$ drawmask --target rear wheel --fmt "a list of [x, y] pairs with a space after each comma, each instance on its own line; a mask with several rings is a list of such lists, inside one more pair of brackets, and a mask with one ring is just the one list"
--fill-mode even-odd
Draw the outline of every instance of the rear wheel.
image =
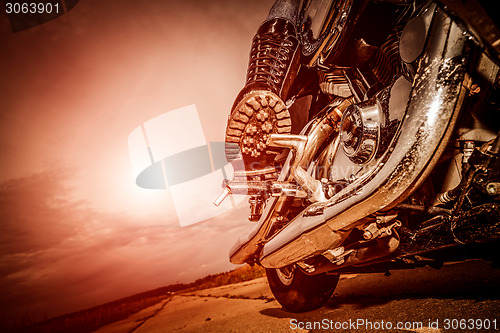
[[304, 273], [295, 265], [291, 265], [280, 269], [270, 269], [266, 268], [266, 274], [271, 289], [277, 301], [287, 310], [294, 313], [314, 310], [324, 306], [332, 295], [335, 289], [339, 279], [339, 275], [328, 275], [325, 273], [314, 275], [308, 275]]

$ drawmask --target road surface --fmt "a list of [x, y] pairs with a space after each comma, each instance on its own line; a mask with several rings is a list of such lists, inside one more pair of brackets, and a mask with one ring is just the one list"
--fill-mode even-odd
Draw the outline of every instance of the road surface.
[[132, 332], [136, 333], [163, 332], [366, 332], [487, 332], [500, 331], [500, 270], [491, 268], [487, 263], [480, 261], [469, 261], [464, 263], [449, 264], [438, 270], [426, 267], [412, 270], [393, 271], [391, 275], [375, 274], [346, 275], [341, 277], [334, 295], [325, 307], [311, 312], [296, 314], [286, 312], [274, 299], [265, 278], [196, 292], [176, 295], [125, 320], [101, 328], [97, 333], [119, 333]]

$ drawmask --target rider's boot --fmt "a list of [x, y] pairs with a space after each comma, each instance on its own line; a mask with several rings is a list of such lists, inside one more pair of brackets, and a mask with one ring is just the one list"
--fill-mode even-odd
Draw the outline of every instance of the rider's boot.
[[274, 155], [269, 153], [267, 148], [270, 134], [290, 134], [292, 124], [291, 115], [285, 103], [289, 97], [290, 89], [300, 66], [301, 46], [297, 37], [295, 24], [282, 16], [269, 19], [262, 24], [253, 39], [245, 86], [238, 95], [233, 105], [228, 121], [225, 140], [226, 144], [226, 156], [229, 162], [235, 160], [241, 153], [246, 171], [261, 169], [273, 163]]

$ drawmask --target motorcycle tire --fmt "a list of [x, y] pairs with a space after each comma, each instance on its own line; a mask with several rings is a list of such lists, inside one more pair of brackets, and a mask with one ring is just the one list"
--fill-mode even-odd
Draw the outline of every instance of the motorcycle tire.
[[307, 275], [294, 265], [279, 269], [270, 269], [266, 268], [266, 274], [270, 288], [277, 301], [282, 305], [285, 310], [295, 313], [310, 311], [323, 307], [332, 295], [337, 285], [339, 279], [339, 275], [328, 275], [325, 273], [314, 275]]

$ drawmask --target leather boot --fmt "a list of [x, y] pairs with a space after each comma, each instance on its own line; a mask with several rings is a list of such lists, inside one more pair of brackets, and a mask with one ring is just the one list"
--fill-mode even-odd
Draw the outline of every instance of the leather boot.
[[290, 134], [292, 122], [290, 113], [284, 102], [289, 98], [290, 88], [298, 72], [300, 65], [301, 46], [296, 36], [295, 25], [283, 18], [273, 18], [263, 23], [253, 39], [245, 86], [238, 95], [233, 105], [229, 118], [226, 131], [226, 157], [229, 162], [236, 159], [241, 151], [244, 167], [247, 171], [260, 169], [272, 164], [275, 156], [267, 148], [270, 134], [276, 133], [283, 134]]

